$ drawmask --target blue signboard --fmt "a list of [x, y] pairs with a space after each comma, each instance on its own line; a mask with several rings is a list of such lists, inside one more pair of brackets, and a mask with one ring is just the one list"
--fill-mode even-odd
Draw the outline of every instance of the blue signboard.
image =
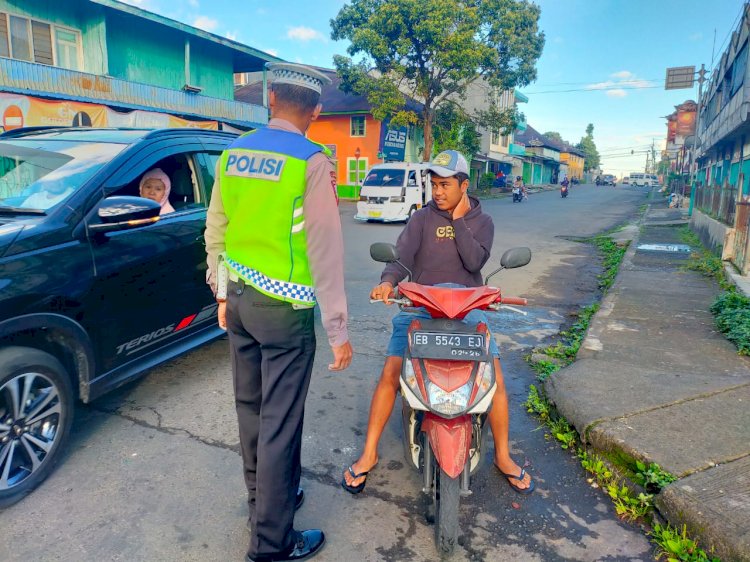
[[405, 157], [405, 152], [407, 137], [407, 127], [389, 127], [385, 133], [382, 143], [382, 147], [383, 159], [390, 161], [403, 161]]

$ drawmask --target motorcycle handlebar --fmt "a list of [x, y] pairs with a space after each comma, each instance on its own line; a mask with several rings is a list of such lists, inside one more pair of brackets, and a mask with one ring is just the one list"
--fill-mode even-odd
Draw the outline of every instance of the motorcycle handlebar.
[[499, 300], [500, 304], [513, 305], [526, 306], [528, 303], [527, 299], [523, 298], [513, 297], [502, 297], [500, 301]]

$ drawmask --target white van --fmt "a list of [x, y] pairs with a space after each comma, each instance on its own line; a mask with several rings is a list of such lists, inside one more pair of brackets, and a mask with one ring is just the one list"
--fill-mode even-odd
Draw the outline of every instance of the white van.
[[629, 177], [630, 177], [630, 185], [637, 187], [651, 187], [651, 181], [647, 174], [641, 173], [631, 173]]
[[429, 163], [407, 163], [400, 162], [374, 165], [369, 171], [362, 185], [355, 219], [362, 221], [389, 222], [406, 222], [414, 212], [426, 204], [431, 198], [431, 187], [429, 174], [427, 170]]

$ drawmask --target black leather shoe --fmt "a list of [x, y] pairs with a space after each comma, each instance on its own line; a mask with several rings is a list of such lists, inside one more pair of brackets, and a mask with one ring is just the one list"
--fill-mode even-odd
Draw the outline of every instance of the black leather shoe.
[[286, 551], [270, 555], [262, 555], [252, 558], [246, 554], [246, 562], [273, 562], [302, 561], [313, 557], [321, 550], [325, 542], [325, 535], [321, 530], [315, 529], [296, 532], [296, 540]]
[[[305, 497], [304, 492], [302, 488], [298, 488], [296, 495], [295, 511], [300, 509], [304, 502]], [[248, 517], [247, 527], [248, 531], [251, 531], [251, 523]]]

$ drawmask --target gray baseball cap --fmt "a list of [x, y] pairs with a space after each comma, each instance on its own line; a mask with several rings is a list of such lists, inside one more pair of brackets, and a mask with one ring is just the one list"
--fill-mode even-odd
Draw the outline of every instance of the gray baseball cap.
[[437, 155], [432, 161], [427, 169], [431, 172], [441, 177], [452, 177], [459, 173], [463, 173], [469, 176], [469, 166], [465, 157], [459, 152], [455, 150], [445, 150]]

